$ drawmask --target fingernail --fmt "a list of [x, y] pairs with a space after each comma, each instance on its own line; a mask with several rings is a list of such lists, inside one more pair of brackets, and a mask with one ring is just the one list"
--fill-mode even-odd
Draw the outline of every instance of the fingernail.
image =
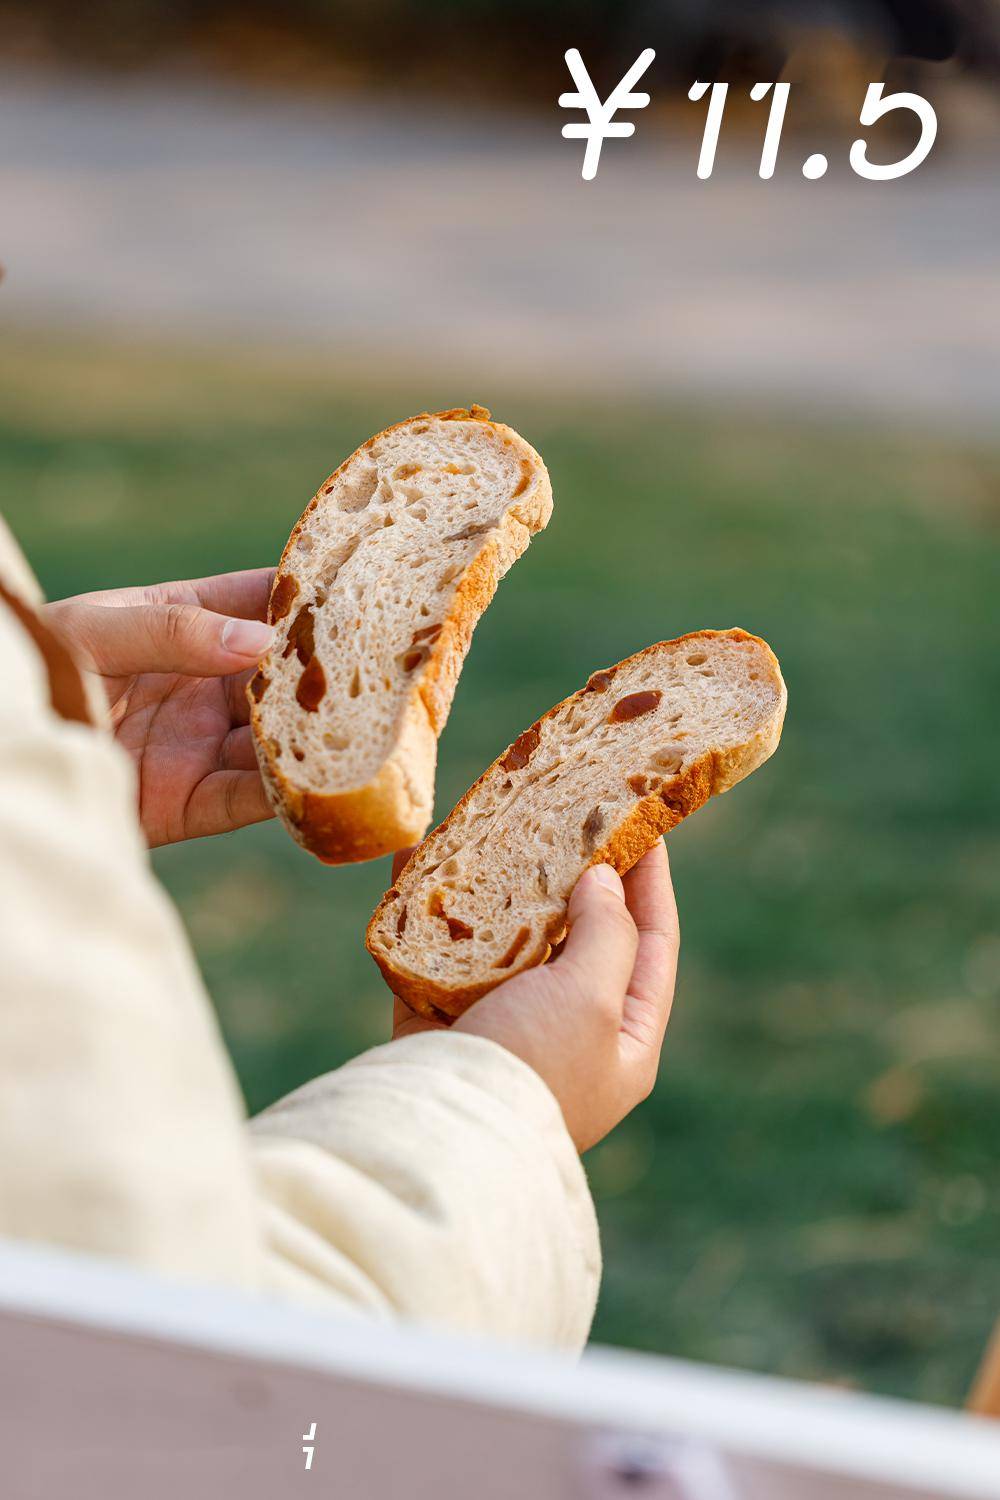
[[269, 645], [274, 635], [273, 627], [261, 621], [233, 618], [226, 621], [221, 634], [221, 640], [223, 648], [234, 654], [256, 659], [262, 655]]
[[594, 880], [602, 886], [611, 891], [620, 899], [624, 900], [624, 891], [621, 879], [615, 870], [607, 864], [600, 864], [593, 867], [591, 873]]

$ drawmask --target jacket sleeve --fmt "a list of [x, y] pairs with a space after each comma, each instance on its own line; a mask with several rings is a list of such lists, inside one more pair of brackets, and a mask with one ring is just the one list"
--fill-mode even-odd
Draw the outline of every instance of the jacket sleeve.
[[497, 1045], [477, 1037], [434, 1032], [391, 1043], [306, 1086], [247, 1125], [233, 1074], [177, 915], [153, 877], [136, 819], [133, 768], [107, 733], [55, 712], [53, 680], [24, 622], [23, 605], [36, 603], [36, 588], [0, 524], [0, 580], [18, 589], [13, 609], [0, 601], [0, 658], [6, 667], [0, 727], [0, 1233], [126, 1259], [154, 1271], [258, 1289], [342, 1311], [414, 1320], [575, 1349], [584, 1343], [593, 1312], [600, 1266], [596, 1225], [586, 1180], [554, 1099], [535, 1073]]
[[583, 1170], [553, 1096], [533, 1070], [486, 1038], [435, 1031], [392, 1042], [309, 1084], [254, 1119], [251, 1129], [263, 1207], [266, 1248], [265, 1280], [273, 1289], [314, 1301], [347, 1304], [384, 1318], [401, 1317], [471, 1332], [577, 1350], [586, 1342], [601, 1274], [596, 1218]]
[[258, 1281], [260, 1240], [241, 1100], [180, 923], [152, 874], [135, 815], [135, 786], [131, 764], [105, 731], [56, 712], [52, 678], [25, 622], [31, 603], [26, 572], [9, 568], [0, 609], [0, 659], [5, 665], [0, 707], [0, 1234], [124, 1258], [167, 1274], [253, 1286]]

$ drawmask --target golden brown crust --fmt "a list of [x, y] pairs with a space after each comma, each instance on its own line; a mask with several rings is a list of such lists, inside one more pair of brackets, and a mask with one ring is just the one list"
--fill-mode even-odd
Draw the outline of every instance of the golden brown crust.
[[[340, 864], [376, 858], [420, 841], [430, 820], [433, 786], [427, 789], [426, 807], [415, 798], [402, 761], [413, 756], [413, 741], [433, 777], [437, 737], [443, 728], [476, 624], [494, 595], [501, 577], [527, 546], [532, 534], [547, 522], [547, 515], [533, 527], [526, 522], [536, 518], [526, 503], [548, 479], [537, 454], [537, 480], [529, 495], [520, 492], [498, 526], [492, 529], [458, 581], [450, 610], [436, 638], [426, 644], [426, 659], [413, 684], [404, 717], [410, 733], [410, 746], [402, 752], [399, 744], [370, 784], [333, 794], [308, 793], [296, 788], [278, 767], [276, 757], [261, 728], [259, 702], [263, 688], [247, 689], [256, 752], [269, 801], [297, 842], [325, 863]], [[288, 613], [295, 591], [286, 584], [296, 543], [305, 522], [348, 465], [387, 434], [426, 419], [477, 421], [493, 431], [505, 444], [515, 443], [531, 452], [528, 444], [509, 428], [493, 420], [487, 408], [477, 405], [435, 413], [424, 412], [396, 423], [369, 438], [326, 479], [293, 528], [277, 566], [268, 613], [271, 624]]]
[[[611, 864], [620, 875], [627, 873], [656, 842], [714, 795], [727, 790], [765, 761], [777, 746], [783, 722], [784, 699], [774, 720], [742, 745], [724, 753], [711, 751], [665, 782], [656, 792], [639, 801], [603, 844], [595, 848], [583, 869], [599, 863]], [[520, 950], [513, 965], [482, 981], [452, 989], [395, 967], [373, 945], [373, 935], [385, 909], [400, 893], [395, 884], [384, 895], [367, 926], [366, 945], [391, 990], [415, 1011], [432, 1019], [457, 1018], [475, 1002], [506, 979], [546, 961], [565, 930], [564, 915], [556, 916], [542, 938]], [[690, 632], [671, 642], [653, 644], [613, 668], [592, 675], [586, 686], [550, 709], [536, 724], [540, 725], [592, 690], [595, 678], [603, 680], [598, 692], [620, 666], [631, 665], [666, 645], [723, 637], [736, 642], [750, 642], [764, 650], [780, 683], [781, 679], [778, 663], [766, 642], [739, 628]], [[476, 794], [483, 782], [510, 751], [510, 746], [464, 794], [450, 814], [428, 838], [447, 828]]]

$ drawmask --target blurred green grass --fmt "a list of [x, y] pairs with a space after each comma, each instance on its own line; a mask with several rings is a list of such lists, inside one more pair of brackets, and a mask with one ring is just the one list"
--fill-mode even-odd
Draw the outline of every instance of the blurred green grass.
[[[510, 576], [478, 630], [441, 746], [437, 810], [442, 815], [503, 744], [592, 670], [652, 641], [699, 627], [739, 624], [767, 637], [781, 658], [789, 689], [789, 715], [779, 756], [734, 795], [712, 804], [669, 840], [684, 936], [678, 999], [655, 1096], [587, 1159], [603, 1225], [607, 1272], [594, 1336], [605, 1341], [946, 1402], [961, 1401], [1000, 1299], [1000, 795], [995, 768], [1000, 717], [996, 616], [1000, 555], [1000, 453], [962, 441], [754, 414], [717, 415], [622, 401], [580, 407], [441, 383], [333, 373], [315, 358], [20, 342], [0, 353], [0, 471], [8, 516], [50, 595], [274, 561], [293, 521], [322, 478], [371, 431], [416, 409], [484, 401], [523, 431], [548, 460], [557, 504], [552, 524]], [[388, 998], [362, 946], [364, 923], [388, 879], [386, 864], [327, 871], [272, 826], [159, 852], [155, 864], [186, 918], [252, 1110], [386, 1035]]]

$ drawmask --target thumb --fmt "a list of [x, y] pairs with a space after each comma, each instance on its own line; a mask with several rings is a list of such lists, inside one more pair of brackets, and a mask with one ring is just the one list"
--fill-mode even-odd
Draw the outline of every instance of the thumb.
[[622, 880], [610, 865], [602, 864], [589, 868], [579, 879], [570, 899], [568, 911], [569, 931], [562, 952], [556, 962], [558, 967], [574, 972], [596, 992], [618, 997], [619, 1012], [631, 976], [638, 944], [637, 928], [626, 905]]
[[261, 657], [273, 638], [273, 628], [261, 621], [230, 617], [187, 604], [112, 606], [73, 601], [50, 606], [49, 620], [85, 666], [106, 677], [149, 672], [175, 673], [194, 676], [219, 676], [246, 670]]

